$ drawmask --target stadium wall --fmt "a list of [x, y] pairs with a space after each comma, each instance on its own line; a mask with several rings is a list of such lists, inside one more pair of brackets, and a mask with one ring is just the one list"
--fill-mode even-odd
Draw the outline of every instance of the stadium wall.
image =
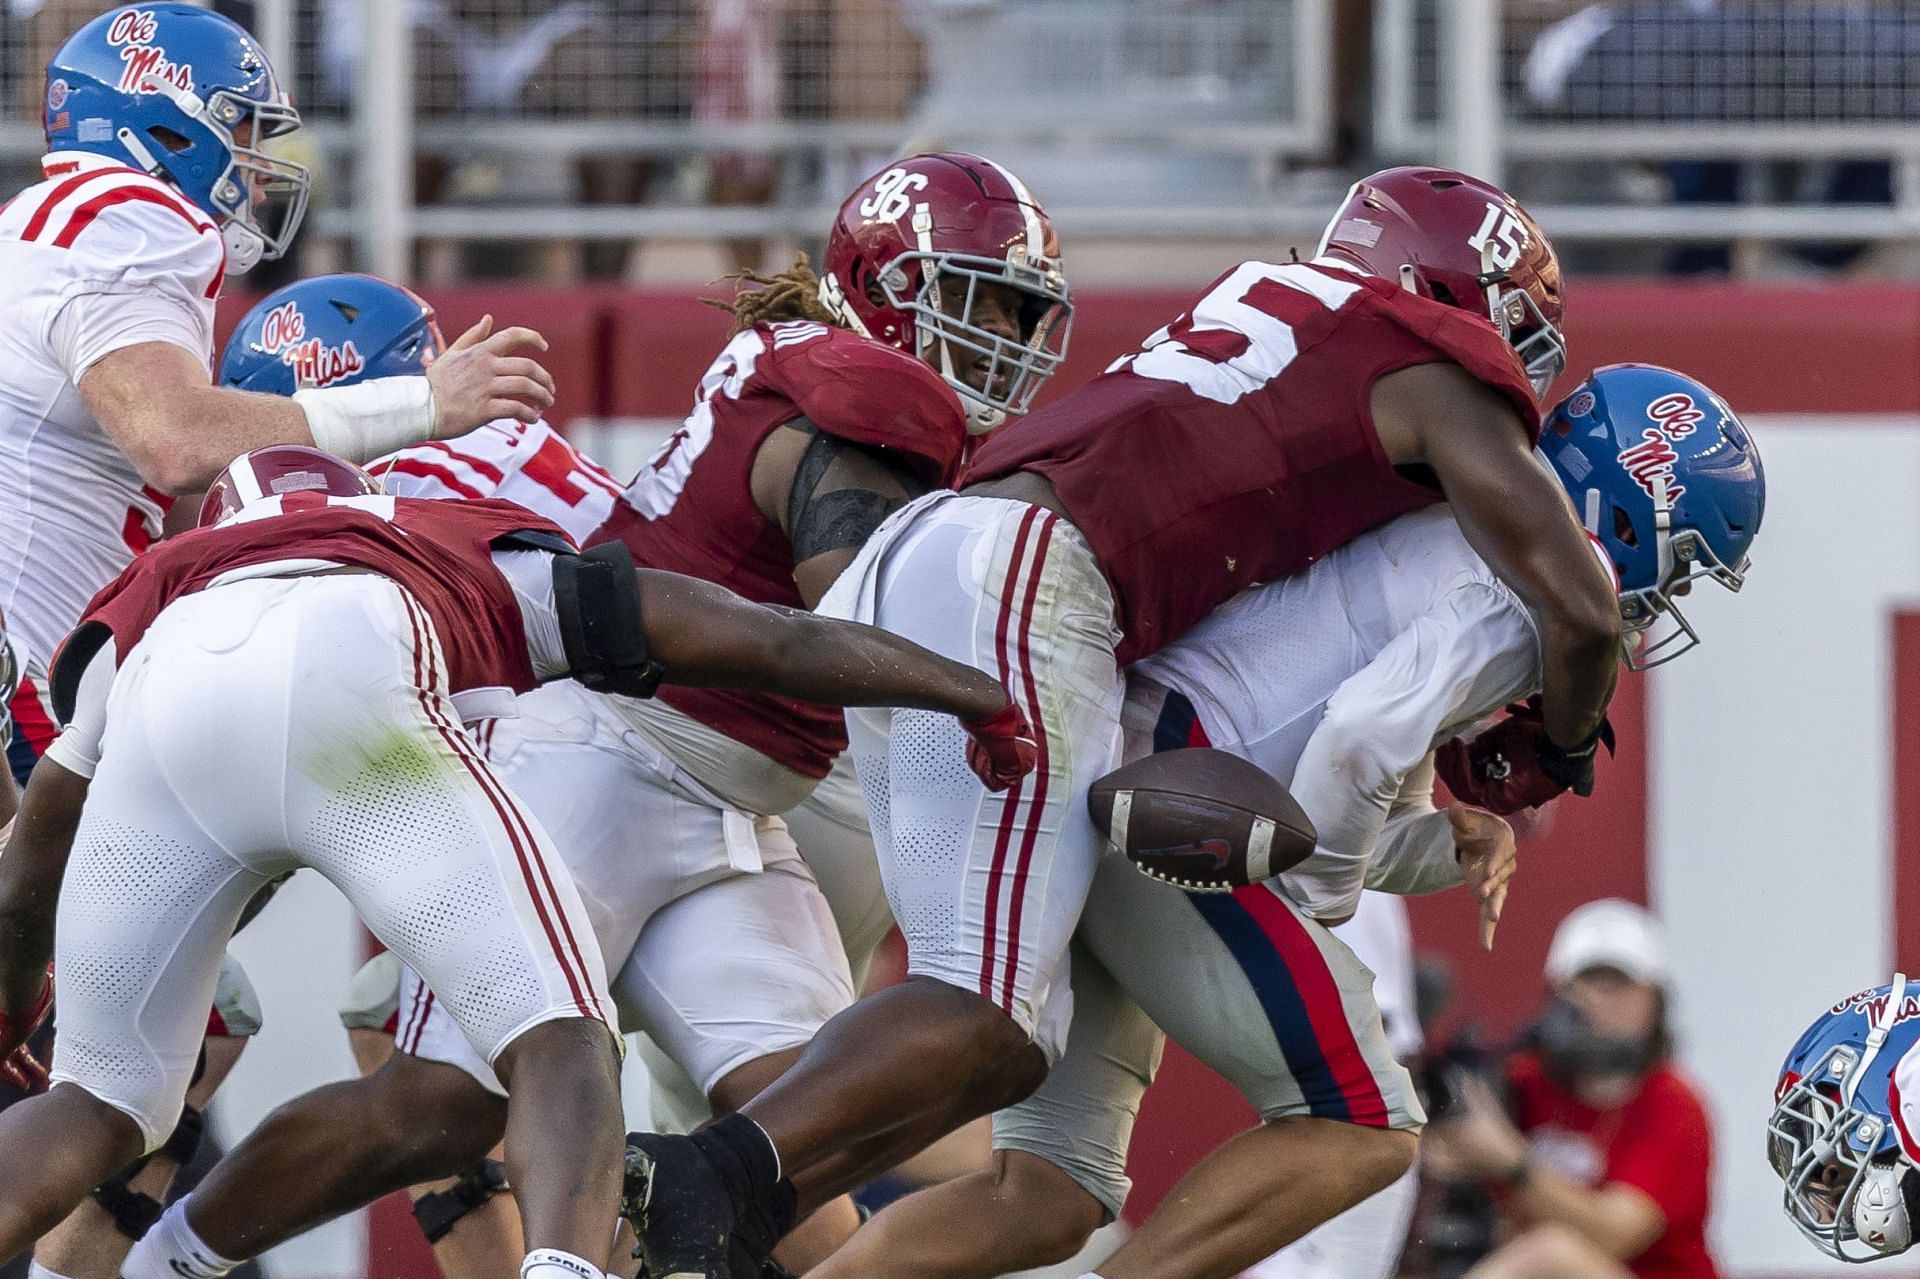
[[[1622, 744], [1590, 802], [1558, 805], [1525, 838], [1522, 867], [1494, 955], [1477, 952], [1469, 903], [1447, 896], [1414, 904], [1417, 943], [1450, 964], [1457, 989], [1449, 1025], [1474, 1024], [1490, 1042], [1511, 1034], [1538, 1003], [1543, 956], [1554, 925], [1578, 901], [1613, 894], [1653, 903], [1671, 927], [1681, 1058], [1707, 1092], [1718, 1130], [1715, 1236], [1730, 1275], [1750, 1279], [1831, 1273], [1778, 1213], [1776, 1184], [1763, 1159], [1762, 1127], [1780, 1057], [1807, 1021], [1845, 993], [1886, 980], [1897, 963], [1920, 973], [1920, 729], [1899, 712], [1920, 705], [1920, 289], [1878, 285], [1754, 288], [1720, 285], [1619, 284], [1576, 287], [1568, 333], [1574, 369], [1638, 357], [1678, 366], [1720, 390], [1756, 430], [1775, 496], [1748, 586], [1737, 601], [1707, 587], [1687, 603], [1708, 644], [1672, 668], [1624, 680], [1614, 716]], [[683, 295], [603, 290], [465, 289], [432, 293], [449, 337], [484, 312], [545, 331], [560, 392], [554, 420], [623, 455], [684, 414], [693, 384], [724, 338], [728, 317]], [[269, 1025], [228, 1088], [223, 1128], [242, 1131], [290, 1092], [345, 1073], [346, 1055], [330, 1011], [359, 953], [360, 934], [322, 885], [286, 894], [239, 945], [265, 997]], [[1171, 1054], [1164, 1084], [1150, 1096], [1135, 1145], [1136, 1211], [1155, 1202], [1197, 1155], [1250, 1119], [1243, 1105], [1202, 1069]], [[281, 1254], [278, 1274], [425, 1279], [417, 1235], [402, 1209], [378, 1212], [372, 1235], [358, 1222]], [[1187, 293], [1101, 291], [1082, 297], [1062, 391], [1094, 374], [1185, 305]], [[1884, 1273], [1920, 1276], [1920, 1267], [1894, 1262]]]

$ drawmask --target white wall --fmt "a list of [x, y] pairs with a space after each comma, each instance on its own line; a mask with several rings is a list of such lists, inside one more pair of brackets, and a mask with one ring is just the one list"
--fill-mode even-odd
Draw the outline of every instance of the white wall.
[[[1714, 1242], [1732, 1276], [1852, 1272], [1822, 1259], [1779, 1211], [1779, 1183], [1764, 1160], [1764, 1126], [1782, 1057], [1808, 1023], [1845, 993], [1889, 979], [1892, 969], [1892, 840], [1889, 634], [1891, 613], [1920, 597], [1920, 419], [1760, 418], [1748, 420], [1764, 456], [1771, 497], [1746, 588], [1737, 598], [1707, 585], [1685, 602], [1706, 640], [1701, 650], [1656, 673], [1650, 695], [1650, 893], [1669, 926], [1676, 964], [1682, 1056], [1708, 1092], [1718, 1135]], [[1902, 1261], [1875, 1268], [1876, 1275], [1920, 1275], [1920, 1264]]]

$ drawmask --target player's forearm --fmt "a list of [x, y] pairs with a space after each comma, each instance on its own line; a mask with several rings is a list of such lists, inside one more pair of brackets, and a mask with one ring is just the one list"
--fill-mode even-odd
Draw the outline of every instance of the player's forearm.
[[1575, 1230], [1618, 1259], [1626, 1262], [1642, 1254], [1659, 1236], [1665, 1226], [1658, 1210], [1644, 1194], [1623, 1186], [1586, 1187], [1550, 1169], [1529, 1166], [1527, 1175], [1516, 1196], [1518, 1206], [1530, 1221], [1557, 1223]]
[[966, 721], [994, 715], [1008, 705], [1008, 693], [996, 679], [972, 667], [945, 658], [879, 628], [800, 613], [786, 613], [783, 626], [784, 638], [778, 645], [780, 660], [766, 667], [767, 692], [808, 701], [845, 706], [893, 706], [949, 713]]
[[1369, 889], [1401, 895], [1422, 895], [1460, 886], [1464, 881], [1448, 816], [1425, 802], [1396, 809], [1386, 820], [1367, 867], [1365, 886]]

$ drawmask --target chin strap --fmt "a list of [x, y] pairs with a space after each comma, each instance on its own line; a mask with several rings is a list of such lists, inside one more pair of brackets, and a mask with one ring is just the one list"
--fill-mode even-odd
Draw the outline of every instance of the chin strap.
[[1897, 1020], [1903, 1002], [1908, 979], [1904, 973], [1896, 972], [1890, 987], [1889, 997], [1866, 1037], [1862, 1054], [1842, 1082], [1840, 1088], [1843, 1105], [1850, 1107], [1871, 1063], [1880, 1051]]

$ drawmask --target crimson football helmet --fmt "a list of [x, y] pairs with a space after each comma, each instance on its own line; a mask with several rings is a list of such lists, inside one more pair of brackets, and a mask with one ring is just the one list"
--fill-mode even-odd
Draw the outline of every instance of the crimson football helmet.
[[[843, 323], [857, 332], [913, 354], [933, 365], [968, 405], [970, 428], [977, 434], [992, 430], [1010, 414], [1022, 414], [1064, 357], [1072, 316], [1070, 293], [1061, 267], [1058, 237], [1045, 211], [1020, 179], [993, 161], [960, 152], [908, 156], [868, 178], [842, 205], [827, 243], [820, 287], [821, 302]], [[1005, 323], [989, 328], [977, 295], [982, 284], [1009, 286], [1021, 296], [1013, 333]]]
[[286, 444], [256, 449], [232, 461], [210, 485], [199, 512], [198, 527], [212, 527], [256, 502], [272, 497], [301, 492], [313, 492], [336, 497], [378, 495], [382, 489], [370, 474], [358, 466], [314, 447]]
[[1487, 315], [1517, 352], [1538, 395], [1542, 396], [1566, 365], [1566, 350], [1560, 327], [1564, 311], [1561, 272], [1553, 246], [1527, 211], [1503, 190], [1456, 170], [1428, 167], [1403, 167], [1381, 171], [1356, 183], [1325, 229], [1316, 254], [1351, 264], [1441, 302]]

